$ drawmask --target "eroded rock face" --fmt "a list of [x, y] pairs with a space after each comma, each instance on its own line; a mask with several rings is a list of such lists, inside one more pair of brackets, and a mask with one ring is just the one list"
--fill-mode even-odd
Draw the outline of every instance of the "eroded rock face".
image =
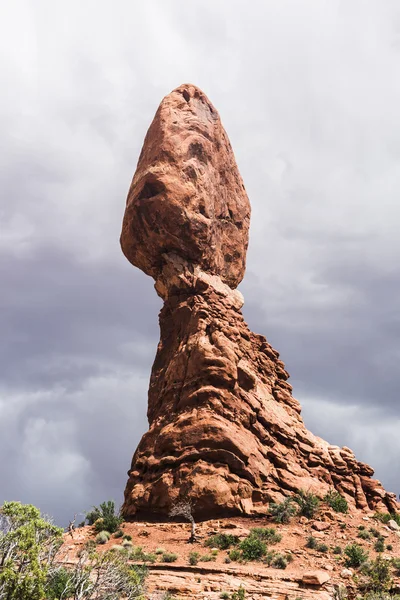
[[300, 415], [300, 405], [293, 395], [284, 364], [265, 338], [250, 331], [241, 314], [243, 298], [235, 288], [244, 275], [250, 212], [249, 204], [230, 144], [216, 111], [204, 94], [192, 85], [183, 85], [163, 99], [147, 135], [128, 197], [121, 239], [123, 251], [130, 261], [156, 280], [155, 288], [165, 302], [160, 314], [161, 337], [150, 381], [148, 410], [149, 430], [143, 437], [134, 455], [125, 494], [124, 517], [166, 515], [172, 504], [183, 498], [191, 500], [197, 517], [214, 517], [220, 515], [265, 512], [270, 501], [278, 501], [300, 489], [312, 491], [322, 497], [332, 488], [338, 489], [354, 507], [382, 510], [397, 510], [395, 496], [385, 491], [373, 475], [371, 467], [357, 461], [351, 450], [330, 445], [307, 430]]

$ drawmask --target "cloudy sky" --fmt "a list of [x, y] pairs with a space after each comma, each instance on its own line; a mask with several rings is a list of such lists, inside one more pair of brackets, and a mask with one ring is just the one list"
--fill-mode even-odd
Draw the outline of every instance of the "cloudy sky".
[[240, 288], [245, 298], [244, 316], [253, 330], [266, 335], [285, 361], [308, 427], [334, 444], [351, 446], [359, 458], [375, 466], [377, 477], [391, 490], [400, 493], [400, 366], [399, 194], [400, 188], [400, 7], [397, 0], [190, 0], [35, 0], [1, 2], [0, 103], [0, 501], [15, 499], [36, 504], [63, 524], [74, 514], [110, 497], [120, 503], [133, 451], [146, 427], [147, 386], [158, 339], [159, 302], [150, 279], [129, 264], [119, 249], [119, 234], [126, 196], [146, 131], [162, 97], [183, 82], [192, 82], [203, 89], [218, 109], [231, 140], [253, 208], [247, 272]]

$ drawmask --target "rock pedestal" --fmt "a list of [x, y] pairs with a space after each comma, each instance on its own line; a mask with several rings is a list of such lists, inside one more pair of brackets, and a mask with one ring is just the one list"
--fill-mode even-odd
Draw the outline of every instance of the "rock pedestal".
[[300, 405], [294, 397], [283, 362], [265, 338], [250, 331], [241, 314], [243, 296], [235, 289], [244, 275], [250, 215], [250, 206], [231, 147], [216, 110], [205, 95], [193, 85], [183, 85], [164, 98], [148, 131], [128, 196], [121, 237], [122, 249], [129, 261], [154, 278], [156, 291], [165, 300], [160, 315], [161, 337], [151, 375], [148, 404], [149, 431], [144, 435], [133, 457], [123, 508], [124, 517], [167, 515], [173, 503], [185, 499], [190, 500], [196, 518], [211, 518], [222, 515], [264, 513], [270, 501], [279, 501], [300, 489], [312, 491], [322, 498], [332, 487], [339, 491], [353, 507], [397, 511], [396, 498], [372, 478], [373, 468], [356, 460], [351, 450], [330, 445], [307, 430], [300, 415]]

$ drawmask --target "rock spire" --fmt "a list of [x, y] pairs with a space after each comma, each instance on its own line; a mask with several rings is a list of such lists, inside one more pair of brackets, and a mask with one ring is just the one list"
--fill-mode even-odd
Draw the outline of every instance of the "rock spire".
[[355, 507], [392, 511], [398, 508], [394, 494], [387, 493], [378, 481], [372, 479], [373, 469], [357, 460], [350, 448], [333, 446], [309, 432], [304, 426], [299, 403], [293, 396], [284, 364], [264, 336], [252, 333], [240, 313], [244, 298], [236, 288], [244, 276], [250, 216], [250, 206], [229, 140], [216, 110], [203, 92], [193, 85], [183, 84], [163, 99], [146, 136], [128, 196], [121, 237], [122, 250], [130, 262], [155, 279], [155, 289], [165, 302], [160, 314], [160, 339], [150, 381], [148, 404], [149, 430], [142, 438], [132, 460], [123, 508], [124, 517], [167, 515], [173, 503], [188, 498], [198, 519], [222, 515], [266, 513], [269, 501], [279, 501], [300, 489], [312, 491], [321, 497], [334, 487]]

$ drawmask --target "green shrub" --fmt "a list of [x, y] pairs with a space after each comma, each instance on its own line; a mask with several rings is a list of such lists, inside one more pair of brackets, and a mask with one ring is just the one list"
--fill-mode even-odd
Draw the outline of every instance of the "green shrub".
[[347, 545], [344, 551], [347, 557], [345, 561], [346, 567], [352, 567], [356, 568], [359, 567], [368, 560], [368, 552], [363, 549], [360, 545], [356, 543], [351, 544]]
[[390, 520], [394, 520], [399, 526], [400, 524], [400, 513], [381, 513], [377, 512], [374, 514], [374, 518], [385, 524], [387, 524]]
[[220, 599], [223, 600], [229, 600], [230, 598], [230, 596], [228, 592], [222, 592], [220, 595]]
[[235, 548], [233, 548], [233, 549], [229, 551], [229, 557], [231, 561], [239, 561], [241, 558], [241, 553], [239, 549]]
[[271, 566], [280, 569], [286, 569], [287, 565], [288, 565], [288, 561], [286, 557], [280, 554], [277, 554], [273, 559], [271, 562]]
[[129, 541], [133, 540], [132, 539], [132, 536], [130, 535], [125, 534], [124, 536], [123, 534], [123, 539]]
[[317, 496], [311, 492], [300, 490], [298, 494], [295, 495], [293, 499], [299, 506], [299, 514], [308, 518], [313, 518], [318, 510], [320, 502]]
[[371, 534], [367, 531], [365, 529], [358, 531], [357, 537], [364, 540], [367, 540], [371, 538]]
[[369, 530], [369, 531], [371, 534], [373, 536], [377, 538], [380, 537], [380, 533], [376, 528], [372, 527]]
[[316, 550], [322, 553], [327, 553], [329, 549], [327, 545], [323, 543], [319, 543], [317, 546]]
[[313, 536], [309, 536], [306, 543], [306, 547], [312, 549], [316, 549], [318, 545], [318, 540]]
[[74, 591], [73, 586], [71, 579], [71, 571], [65, 567], [61, 567], [55, 571], [50, 573], [46, 585], [46, 600], [58, 600], [64, 593], [64, 597], [68, 597], [72, 595]]
[[277, 533], [275, 528], [268, 528], [259, 527], [250, 529], [250, 537], [256, 537], [264, 541], [268, 544], [275, 544], [281, 542], [282, 536], [278, 533]]
[[296, 513], [296, 507], [294, 506], [292, 498], [286, 498], [283, 502], [279, 503], [270, 503], [268, 513], [272, 516], [274, 521], [278, 523], [288, 523], [291, 519]]
[[341, 528], [342, 530], [346, 529], [347, 526], [346, 523], [339, 523], [340, 530]]
[[211, 536], [206, 540], [205, 545], [208, 547], [214, 547], [218, 548], [222, 550], [227, 550], [232, 546], [236, 546], [239, 542], [239, 537], [229, 534], [216, 534]]
[[392, 544], [388, 544], [386, 547], [387, 552], [388, 551], [392, 551], [393, 550], [393, 546]]
[[342, 554], [342, 548], [339, 546], [335, 546], [332, 551], [334, 555], [335, 554], [338, 555]]
[[200, 562], [214, 562], [216, 559], [215, 555], [211, 554], [207, 554], [200, 556], [199, 559]]
[[336, 491], [332, 490], [324, 497], [325, 502], [336, 512], [343, 513], [348, 513], [348, 504], [345, 498]]
[[104, 530], [114, 533], [119, 529], [122, 522], [122, 517], [118, 514], [116, 514], [115, 505], [114, 501], [108, 501], [100, 504], [99, 507], [93, 507], [92, 510], [86, 513], [86, 519], [89, 525], [94, 525], [97, 532]]
[[239, 547], [241, 551], [244, 560], [260, 560], [266, 553], [267, 549], [266, 545], [264, 541], [257, 537], [249, 536], [241, 542]]
[[178, 558], [178, 555], [174, 553], [168, 552], [164, 552], [161, 556], [161, 561], [167, 563], [171, 563], [175, 562]]
[[124, 536], [123, 531], [120, 529], [116, 531], [114, 535], [115, 538], [120, 538]]
[[370, 590], [377, 591], [384, 591], [389, 590], [392, 584], [392, 580], [390, 572], [390, 561], [383, 560], [380, 555], [376, 560], [371, 562], [368, 568], [368, 575], [369, 579], [368, 586]]
[[385, 548], [384, 538], [378, 538], [375, 542], [374, 546], [374, 550], [379, 553], [384, 552]]
[[241, 585], [238, 590], [231, 595], [231, 600], [245, 600], [245, 594], [246, 596], [245, 590]]
[[106, 544], [110, 538], [110, 535], [108, 531], [102, 531], [98, 533], [95, 539], [96, 543], [99, 544]]
[[164, 553], [165, 551], [165, 549], [161, 548], [156, 548], [155, 553], [156, 555], [160, 555]]
[[393, 567], [395, 576], [399, 577], [400, 575], [400, 558], [393, 558], [391, 562], [392, 566]]
[[193, 551], [189, 553], [189, 557], [188, 560], [190, 565], [197, 565], [199, 561], [199, 552]]

